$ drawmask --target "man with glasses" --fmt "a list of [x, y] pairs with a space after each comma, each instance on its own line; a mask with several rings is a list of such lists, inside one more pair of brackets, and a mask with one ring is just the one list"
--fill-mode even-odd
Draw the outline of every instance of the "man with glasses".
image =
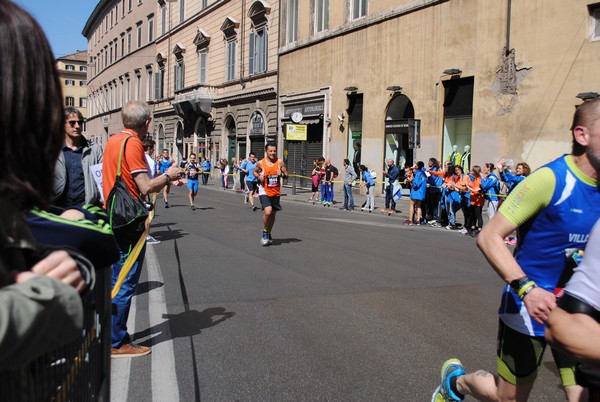
[[64, 109], [65, 121], [64, 125], [65, 139], [62, 151], [59, 155], [55, 168], [55, 179], [53, 199], [54, 204], [64, 208], [86, 204], [101, 205], [101, 197], [90, 169], [91, 166], [102, 163], [103, 157], [103, 150], [99, 145], [90, 143], [83, 135], [84, 118], [79, 110], [69, 106]]

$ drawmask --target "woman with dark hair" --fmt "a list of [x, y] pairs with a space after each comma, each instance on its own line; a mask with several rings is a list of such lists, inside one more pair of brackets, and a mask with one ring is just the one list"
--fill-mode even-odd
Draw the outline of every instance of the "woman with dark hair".
[[439, 172], [440, 168], [438, 160], [435, 158], [430, 158], [428, 162], [428, 169], [426, 173], [427, 177], [427, 185], [425, 203], [426, 207], [424, 212], [427, 222], [434, 225], [438, 220], [439, 208], [441, 196], [441, 187], [443, 182], [443, 178], [439, 176], [430, 174], [432, 171]]
[[443, 181], [442, 185], [441, 204], [441, 212], [440, 220], [437, 222], [432, 224], [433, 227], [445, 227], [448, 229], [456, 229], [455, 220], [455, 214], [460, 208], [460, 199], [456, 193], [453, 180], [454, 176], [455, 166], [449, 161], [445, 162], [446, 170], [442, 171], [429, 170], [428, 172], [433, 176], [440, 177]]
[[482, 173], [481, 186], [485, 194], [485, 197], [488, 201], [487, 214], [490, 221], [495, 214], [498, 208], [499, 200], [500, 189], [500, 185], [498, 177], [494, 173], [494, 163], [486, 163], [483, 168]]
[[11, 2], [0, 0], [0, 53], [8, 62], [0, 63], [0, 142], [0, 168], [2, 172], [0, 183], [0, 302], [0, 367], [7, 369], [25, 365], [37, 356], [75, 338], [81, 333], [83, 308], [78, 292], [84, 290], [85, 282], [76, 262], [64, 251], [57, 251], [42, 255], [25, 221], [25, 213], [35, 207], [47, 207], [52, 194], [54, 166], [63, 141], [62, 96], [54, 58], [43, 32], [30, 15]]
[[510, 194], [515, 187], [522, 181], [531, 173], [531, 169], [527, 163], [521, 162], [516, 165], [514, 174], [508, 169], [505, 161], [501, 161], [498, 166], [498, 170], [500, 174], [500, 179], [504, 182], [508, 184], [508, 194]]
[[470, 171], [470, 176], [465, 176], [466, 181], [466, 185], [470, 193], [470, 197], [469, 216], [470, 216], [469, 225], [466, 229], [468, 234], [472, 237], [476, 237], [483, 226], [482, 209], [485, 202], [484, 193], [482, 187], [481, 167], [475, 164]]

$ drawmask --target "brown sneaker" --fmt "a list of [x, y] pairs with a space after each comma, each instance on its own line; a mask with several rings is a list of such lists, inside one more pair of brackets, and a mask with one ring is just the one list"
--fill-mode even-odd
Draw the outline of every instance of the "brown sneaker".
[[130, 344], [125, 344], [118, 348], [111, 348], [111, 358], [127, 358], [143, 356], [147, 355], [151, 353], [151, 348], [149, 347], [139, 345], [132, 343], [128, 343]]

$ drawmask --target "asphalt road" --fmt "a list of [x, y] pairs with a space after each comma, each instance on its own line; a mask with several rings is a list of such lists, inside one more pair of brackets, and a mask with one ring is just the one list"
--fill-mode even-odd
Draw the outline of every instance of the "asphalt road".
[[[502, 283], [475, 247], [475, 240], [440, 228], [402, 226], [403, 217], [345, 211], [299, 202], [304, 196], [282, 198], [283, 211], [277, 215], [271, 247], [261, 247], [262, 213], [244, 206], [242, 194], [201, 186], [195, 212], [188, 207], [185, 187], [173, 188], [169, 209], [164, 209], [160, 197], [151, 233], [163, 243], [148, 247], [146, 262], [129, 326], [138, 342], [153, 347], [153, 354], [142, 358], [113, 360], [112, 401], [429, 401], [438, 381], [442, 361], [458, 356], [468, 370], [483, 369], [495, 372], [496, 315]], [[548, 352], [531, 397], [532, 401], [564, 401], [552, 360]], [[398, 209], [408, 209], [402, 201]]]

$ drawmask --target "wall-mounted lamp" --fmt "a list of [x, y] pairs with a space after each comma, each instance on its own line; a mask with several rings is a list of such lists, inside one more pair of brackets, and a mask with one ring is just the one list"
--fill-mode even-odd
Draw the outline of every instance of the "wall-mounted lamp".
[[402, 90], [402, 87], [397, 85], [387, 86], [386, 90], [396, 92], [398, 92]]
[[344, 88], [344, 91], [351, 92], [355, 92], [359, 89], [355, 86], [348, 86]]
[[584, 101], [592, 100], [596, 99], [600, 97], [600, 94], [596, 92], [583, 92], [578, 94], [577, 93], [576, 97]]
[[463, 72], [460, 69], [456, 68], [451, 68], [443, 71], [443, 74], [445, 75], [449, 75], [456, 76], [454, 75], [459, 75]]

